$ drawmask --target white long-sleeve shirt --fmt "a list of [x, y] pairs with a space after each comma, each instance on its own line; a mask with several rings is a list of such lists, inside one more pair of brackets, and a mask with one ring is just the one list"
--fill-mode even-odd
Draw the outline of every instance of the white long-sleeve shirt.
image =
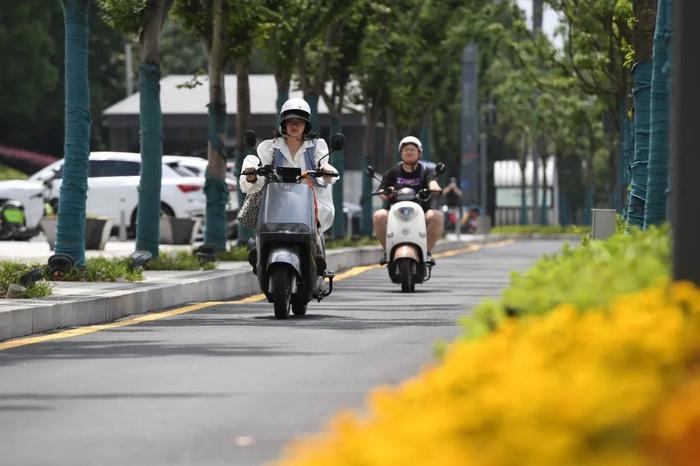
[[[316, 163], [329, 152], [326, 142], [322, 138], [304, 141], [299, 149], [292, 155], [283, 137], [279, 137], [262, 141], [257, 148], [257, 153], [263, 165], [272, 165], [274, 150], [279, 149], [284, 158], [282, 166], [300, 168], [305, 171], [316, 167], [306, 167], [305, 154], [306, 149], [313, 146], [316, 141], [315, 155], [314, 159]], [[314, 185], [319, 209], [319, 215], [320, 231], [326, 231], [332, 225], [335, 212], [332, 197], [331, 185], [339, 178], [331, 178], [324, 181], [325, 185], [321, 186]], [[263, 188], [265, 181], [264, 177], [258, 177], [255, 182], [248, 182], [245, 175], [241, 175], [239, 181], [240, 190], [246, 194], [257, 192]], [[259, 164], [258, 158], [253, 155], [248, 155], [244, 160], [242, 166], [242, 172], [249, 168], [257, 168]], [[323, 168], [327, 171], [337, 172], [334, 167], [324, 161]]]

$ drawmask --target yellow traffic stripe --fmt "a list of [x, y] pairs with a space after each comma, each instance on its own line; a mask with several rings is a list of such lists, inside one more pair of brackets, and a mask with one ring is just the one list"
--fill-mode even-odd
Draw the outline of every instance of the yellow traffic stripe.
[[[147, 313], [115, 322], [78, 327], [54, 333], [44, 334], [13, 339], [0, 343], [0, 351], [23, 346], [69, 338], [85, 335], [101, 331], [119, 328], [162, 319], [192, 312], [218, 305], [255, 303], [266, 299], [264, 294], [255, 294], [238, 300], [230, 301], [214, 301], [199, 303], [165, 311]], [[380, 265], [366, 265], [352, 268], [335, 276], [334, 281], [344, 280], [381, 267]], [[435, 258], [449, 257], [468, 252], [479, 250], [482, 245], [471, 245], [466, 247], [434, 255]], [[511, 240], [491, 244], [496, 245], [505, 244], [513, 240]]]

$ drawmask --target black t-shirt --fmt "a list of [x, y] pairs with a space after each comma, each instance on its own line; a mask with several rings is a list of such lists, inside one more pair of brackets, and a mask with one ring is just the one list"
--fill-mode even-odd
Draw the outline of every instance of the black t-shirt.
[[[403, 164], [399, 163], [388, 171], [384, 176], [380, 185], [380, 190], [392, 186], [397, 190], [403, 187], [410, 187], [418, 191], [422, 189], [428, 188], [429, 182], [438, 178], [433, 170], [420, 163], [417, 164], [417, 169], [409, 173], [403, 169]], [[419, 202], [426, 212], [430, 207], [430, 201], [426, 202]], [[393, 198], [390, 203], [396, 202]]]

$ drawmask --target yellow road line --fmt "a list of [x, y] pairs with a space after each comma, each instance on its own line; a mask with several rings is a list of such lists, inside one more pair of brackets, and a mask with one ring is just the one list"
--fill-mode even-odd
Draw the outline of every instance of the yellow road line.
[[[218, 305], [255, 303], [265, 299], [265, 294], [257, 294], [233, 301], [215, 301], [199, 303], [161, 312], [154, 312], [143, 314], [116, 322], [78, 327], [54, 333], [17, 338], [0, 343], [0, 351], [28, 345], [85, 335], [101, 331], [119, 328], [162, 319], [196, 311]], [[354, 267], [336, 275], [334, 281], [339, 281], [359, 275], [368, 271], [380, 268], [379, 264]], [[449, 257], [468, 252], [475, 251], [481, 248], [481, 245], [471, 245], [466, 247], [434, 255], [436, 258]], [[512, 242], [511, 239], [500, 243]]]
[[465, 247], [457, 249], [447, 251], [433, 255], [434, 258], [439, 258], [452, 257], [461, 254], [475, 251], [479, 250], [483, 247], [489, 247], [502, 246], [513, 243], [515, 240], [505, 240], [491, 243], [469, 245]]
[[161, 312], [144, 314], [128, 319], [110, 323], [85, 326], [49, 334], [25, 337], [10, 340], [0, 343], [0, 350], [3, 350], [38, 343], [62, 339], [89, 334], [104, 330], [124, 327], [165, 318], [195, 311], [209, 307], [227, 303], [211, 301], [211, 302], [199, 303], [179, 308]]

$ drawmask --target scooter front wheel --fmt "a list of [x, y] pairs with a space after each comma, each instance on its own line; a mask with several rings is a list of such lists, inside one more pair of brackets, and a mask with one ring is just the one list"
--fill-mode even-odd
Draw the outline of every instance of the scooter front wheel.
[[275, 316], [278, 319], [285, 319], [289, 318], [291, 298], [291, 270], [287, 267], [284, 266], [280, 267], [278, 266], [272, 270], [271, 277], [270, 276]]
[[412, 260], [407, 258], [403, 258], [398, 260], [398, 274], [400, 278], [402, 292], [406, 293], [409, 292], [413, 292], [415, 289], [414, 272], [414, 264]]
[[307, 308], [307, 302], [301, 297], [294, 295], [291, 299], [292, 311], [295, 316], [302, 316], [306, 314]]

